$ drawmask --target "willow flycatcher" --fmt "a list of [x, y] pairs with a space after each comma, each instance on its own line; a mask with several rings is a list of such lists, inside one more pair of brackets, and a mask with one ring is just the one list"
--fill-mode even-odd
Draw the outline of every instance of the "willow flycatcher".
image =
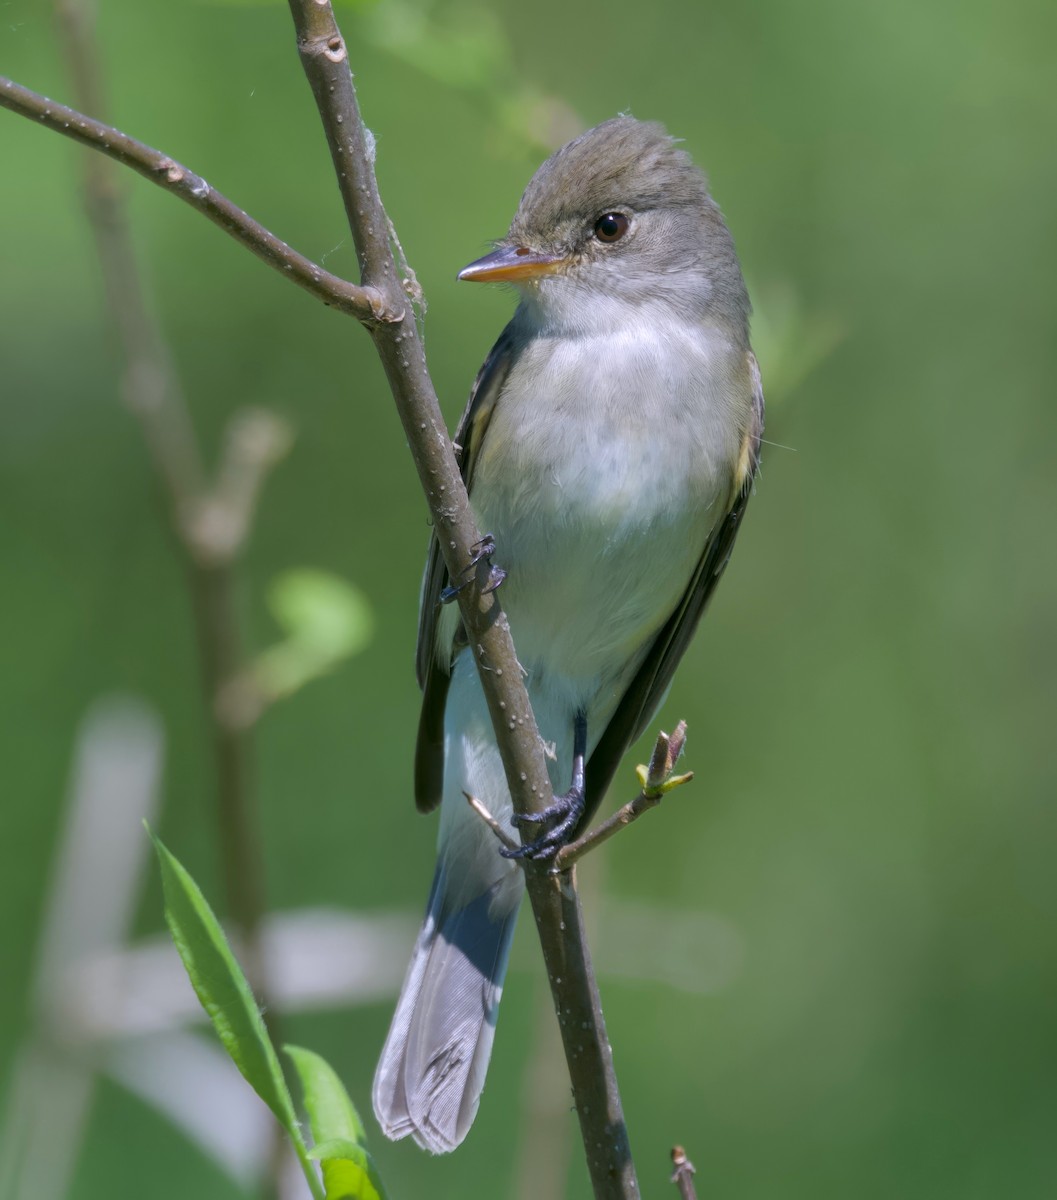
[[[542, 739], [550, 748], [555, 797], [537, 838], [519, 853], [549, 857], [581, 829], [605, 793], [627, 746], [652, 721], [730, 554], [757, 468], [764, 400], [748, 331], [749, 301], [732, 239], [703, 175], [660, 125], [620, 116], [584, 133], [549, 157], [529, 182], [510, 228], [494, 252], [464, 268], [460, 280], [511, 282], [520, 294], [519, 306], [480, 371], [454, 441], [478, 525], [491, 533], [505, 576], [501, 594]], [[511, 821], [511, 802], [479, 678], [454, 606], [439, 603], [450, 587], [434, 537], [429, 553], [421, 602], [417, 666], [424, 697], [416, 754], [416, 802], [423, 812], [441, 805], [437, 866], [427, 910], [375, 1078], [372, 1101], [380, 1124], [391, 1139], [409, 1135], [431, 1152], [450, 1151], [464, 1139], [479, 1105], [523, 882], [519, 866], [500, 854], [493, 834], [467, 804], [464, 792], [481, 798], [501, 822]]]

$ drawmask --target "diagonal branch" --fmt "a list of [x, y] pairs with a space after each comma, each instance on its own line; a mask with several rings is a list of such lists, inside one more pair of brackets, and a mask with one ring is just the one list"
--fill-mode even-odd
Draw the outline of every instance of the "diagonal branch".
[[0, 107], [8, 108], [88, 147], [100, 151], [192, 206], [273, 268], [322, 301], [365, 322], [399, 320], [372, 290], [357, 286], [330, 273], [283, 242], [195, 173], [165, 154], [89, 116], [52, 100], [0, 75]]
[[[559, 1023], [595, 1197], [628, 1200], [639, 1192], [573, 873], [556, 873], [539, 864], [526, 864], [526, 886], [536, 920]], [[379, 196], [374, 173], [373, 144], [361, 120], [345, 44], [328, 0], [289, 0], [302, 62], [319, 108], [363, 273], [363, 283], [382, 292], [386, 306], [411, 308], [401, 288], [389, 238], [389, 223]], [[480, 538], [413, 321], [368, 326], [381, 358], [433, 518], [444, 560], [452, 578], [458, 578]], [[458, 596], [460, 612], [476, 657], [515, 811], [532, 812], [547, 804], [552, 792], [542, 746], [507, 625], [495, 592], [483, 596], [475, 586], [462, 589]]]

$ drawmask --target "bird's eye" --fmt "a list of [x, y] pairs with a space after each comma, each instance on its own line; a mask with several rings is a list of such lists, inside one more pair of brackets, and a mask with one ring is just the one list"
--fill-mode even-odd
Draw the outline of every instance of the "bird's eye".
[[602, 215], [594, 224], [594, 233], [598, 240], [604, 243], [612, 243], [617, 241], [625, 235], [629, 227], [629, 219], [622, 213], [613, 212]]

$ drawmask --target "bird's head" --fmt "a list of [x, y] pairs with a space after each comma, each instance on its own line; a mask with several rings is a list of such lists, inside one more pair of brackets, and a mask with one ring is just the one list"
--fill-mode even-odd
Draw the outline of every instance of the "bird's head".
[[520, 290], [524, 304], [542, 320], [568, 326], [592, 326], [644, 306], [672, 306], [683, 319], [710, 315], [744, 327], [749, 306], [733, 242], [702, 173], [661, 125], [621, 116], [600, 124], [562, 147], [540, 166], [526, 189], [509, 230], [494, 252], [462, 269], [460, 280], [509, 282]]

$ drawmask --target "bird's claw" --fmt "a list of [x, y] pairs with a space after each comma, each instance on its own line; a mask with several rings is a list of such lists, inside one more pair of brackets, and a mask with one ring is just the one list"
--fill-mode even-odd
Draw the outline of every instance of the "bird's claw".
[[[439, 603], [443, 605], [451, 603], [470, 582], [476, 569], [479, 590], [482, 595], [487, 595], [497, 590], [506, 578], [506, 571], [491, 563], [490, 559], [496, 548], [494, 537], [490, 534], [485, 534], [480, 540], [471, 546], [471, 558], [461, 574], [465, 577], [458, 583], [447, 586], [440, 592]], [[482, 580], [482, 563], [487, 567], [487, 576]]]
[[472, 553], [466, 570], [476, 566], [483, 560], [488, 559], [496, 551], [496, 544], [493, 535], [489, 533], [482, 536], [480, 540], [471, 546]]
[[507, 572], [500, 567], [489, 563], [489, 572], [488, 579], [484, 587], [480, 589], [482, 595], [487, 595], [495, 592], [507, 577]]
[[514, 849], [501, 849], [499, 854], [508, 859], [527, 859], [541, 861], [553, 858], [569, 840], [585, 811], [585, 797], [582, 787], [573, 787], [568, 792], [554, 797], [553, 803], [539, 812], [528, 814], [514, 814], [512, 820], [517, 824], [538, 823], [554, 820], [558, 823], [534, 840]]

